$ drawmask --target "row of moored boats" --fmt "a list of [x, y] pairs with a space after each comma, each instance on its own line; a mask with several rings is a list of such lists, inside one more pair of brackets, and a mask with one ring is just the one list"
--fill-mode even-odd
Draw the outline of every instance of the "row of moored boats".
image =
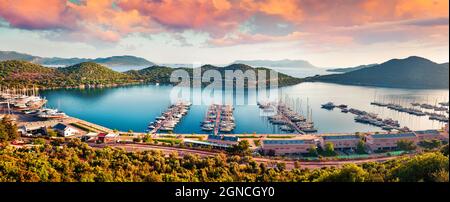
[[[438, 103], [442, 106], [435, 106], [428, 104], [415, 103], [411, 103], [412, 107], [404, 107], [398, 104], [390, 104], [378, 102], [373, 102], [370, 104], [377, 106], [384, 107], [400, 112], [406, 113], [417, 116], [429, 116], [430, 121], [431, 120], [435, 120], [441, 122], [448, 123], [449, 119], [449, 117], [444, 114], [446, 112], [448, 115], [448, 103]], [[425, 109], [427, 110], [421, 110], [418, 108]]]
[[292, 108], [281, 102], [276, 103], [270, 102], [258, 102], [259, 107], [263, 113], [272, 113], [268, 118], [269, 122], [274, 125], [278, 125], [280, 130], [286, 132], [296, 132], [304, 134], [305, 133], [316, 133], [318, 130], [314, 127], [314, 123], [311, 117], [312, 115], [308, 106], [308, 113], [307, 117], [305, 117], [294, 110]]
[[235, 128], [236, 126], [233, 114], [235, 108], [231, 105], [227, 105], [213, 104], [209, 106], [204, 119], [201, 123], [201, 130], [210, 132], [214, 131], [214, 133], [220, 132], [224, 132], [227, 133], [232, 132]]
[[161, 116], [156, 117], [155, 121], [149, 123], [147, 132], [156, 133], [157, 131], [172, 132], [176, 126], [181, 120], [188, 112], [192, 104], [189, 102], [187, 102], [180, 101], [175, 104], [171, 105], [166, 111], [161, 114]]
[[328, 103], [324, 104], [323, 103], [322, 108], [330, 110], [332, 110], [335, 108], [340, 108], [342, 113], [350, 113], [355, 115], [357, 116], [353, 119], [357, 122], [360, 123], [369, 124], [378, 127], [383, 128], [381, 129], [389, 131], [393, 130], [404, 131], [409, 131], [409, 128], [405, 127], [401, 128], [399, 122], [390, 118], [384, 119], [380, 118], [377, 114], [373, 113], [371, 113], [353, 108], [348, 108], [348, 106], [346, 105], [335, 105], [334, 103], [330, 102]]

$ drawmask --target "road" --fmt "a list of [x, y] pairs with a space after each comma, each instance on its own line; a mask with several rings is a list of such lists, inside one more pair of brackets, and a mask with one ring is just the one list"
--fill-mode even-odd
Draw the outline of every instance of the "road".
[[[107, 144], [109, 145], [100, 144], [102, 145], [91, 143], [90, 146], [94, 148], [102, 148], [106, 146], [125, 149], [126, 151], [133, 152], [138, 151], [157, 150], [162, 152], [166, 155], [177, 152], [180, 157], [183, 157], [184, 155], [191, 154], [197, 155], [201, 157], [211, 157], [217, 155], [222, 152], [214, 151], [208, 151], [200, 150], [185, 148], [181, 148], [161, 146], [155, 145], [133, 144]], [[390, 157], [382, 157], [367, 159], [348, 160], [322, 161], [324, 162], [316, 161], [299, 161], [301, 168], [316, 169], [326, 167], [340, 167], [347, 163], [361, 164], [369, 162], [383, 162], [395, 159], [400, 157], [398, 156], [392, 156]], [[275, 166], [276, 163], [285, 163], [288, 170], [295, 168], [295, 161], [291, 160], [278, 160], [266, 158], [255, 157], [252, 159], [259, 163], [265, 163], [270, 167]]]

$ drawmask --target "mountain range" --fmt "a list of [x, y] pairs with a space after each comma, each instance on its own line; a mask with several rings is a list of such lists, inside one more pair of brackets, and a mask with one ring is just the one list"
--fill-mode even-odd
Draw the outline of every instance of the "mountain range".
[[379, 64], [370, 64], [368, 65], [361, 65], [354, 67], [339, 68], [327, 69], [327, 72], [336, 72], [343, 73], [359, 70], [365, 68], [375, 66]]
[[360, 69], [341, 74], [334, 74], [314, 77], [306, 79], [309, 81], [315, 81], [335, 83], [343, 84], [371, 86], [404, 88], [425, 89], [449, 89], [449, 67], [448, 63], [440, 64], [434, 62], [427, 59], [415, 56], [412, 56], [404, 59], [393, 59], [381, 64]]
[[[153, 66], [138, 70], [130, 70], [126, 72], [117, 72], [105, 66], [92, 62], [84, 62], [70, 66], [57, 68], [47, 67], [37, 64], [21, 60], [9, 60], [0, 62], [0, 86], [20, 87], [33, 86], [43, 88], [59, 88], [64, 87], [69, 88], [73, 88], [89, 86], [110, 86], [131, 84], [140, 83], [165, 83], [169, 85], [172, 72], [178, 70], [185, 70], [189, 75], [192, 80], [194, 68], [175, 68], [160, 66]], [[259, 70], [265, 68], [254, 68], [250, 66], [242, 64], [235, 64], [224, 67], [219, 67], [211, 65], [206, 65], [202, 66], [202, 73], [208, 70], [218, 70], [224, 76], [226, 70], [240, 70], [244, 72], [250, 69]], [[279, 86], [284, 86], [298, 84], [304, 80], [296, 78], [280, 73], [279, 72], [278, 79]], [[270, 78], [267, 74], [265, 83], [268, 83]]]
[[284, 60], [238, 60], [232, 63], [235, 64], [244, 64], [256, 67], [290, 67], [309, 68], [318, 68], [307, 61], [303, 60], [292, 60], [286, 59]]
[[35, 56], [27, 54], [10, 51], [0, 51], [0, 61], [13, 60], [21, 60], [43, 65], [52, 66], [69, 66], [85, 62], [92, 62], [106, 66], [107, 66], [117, 71], [127, 71], [133, 69], [138, 69], [154, 65], [155, 64], [143, 58], [132, 56], [115, 56], [103, 58], [96, 58], [92, 59], [84, 58], [68, 58], [50, 57], [52, 58]]

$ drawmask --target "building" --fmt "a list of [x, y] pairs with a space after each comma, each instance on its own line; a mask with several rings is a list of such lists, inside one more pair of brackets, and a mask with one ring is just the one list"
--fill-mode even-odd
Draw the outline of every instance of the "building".
[[408, 132], [408, 133], [386, 134], [370, 134], [366, 136], [366, 143], [369, 148], [374, 151], [379, 150], [389, 150], [396, 149], [397, 147], [397, 142], [402, 141], [400, 140], [407, 141], [411, 141], [417, 144], [418, 140], [418, 139], [417, 135], [413, 132]]
[[60, 136], [66, 137], [80, 134], [80, 131], [77, 129], [73, 127], [60, 123], [59, 123], [53, 127], [53, 130], [58, 133], [59, 137]]
[[446, 138], [443, 132], [441, 132], [437, 130], [423, 130], [421, 131], [415, 131], [415, 132], [418, 137], [419, 141], [429, 140], [433, 140], [448, 141], [448, 137]]
[[239, 137], [233, 136], [228, 136], [212, 135], [208, 135], [208, 137], [207, 142], [214, 143], [221, 145], [235, 145], [239, 143]]
[[118, 134], [114, 134], [110, 133], [110, 134], [103, 133], [99, 133], [97, 136], [97, 142], [100, 143], [112, 143], [117, 142], [119, 136]]
[[18, 131], [22, 136], [32, 137], [33, 136], [43, 136], [47, 135], [47, 132], [46, 127], [42, 126], [23, 126], [19, 128]]
[[224, 144], [213, 143], [213, 142], [200, 141], [188, 139], [184, 139], [183, 142], [184, 145], [196, 147], [212, 148], [215, 149], [227, 149], [231, 147], [230, 145]]
[[99, 134], [97, 133], [91, 132], [87, 134], [86, 134], [81, 137], [81, 140], [84, 142], [94, 142], [96, 141]]
[[350, 150], [350, 149], [354, 150], [356, 149], [358, 144], [361, 139], [358, 135], [351, 134], [347, 134], [337, 135], [332, 134], [328, 135], [321, 135], [322, 139], [321, 144], [322, 148], [324, 148], [324, 145], [328, 143], [332, 143], [334, 145], [334, 149], [339, 150]]
[[321, 141], [320, 138], [311, 136], [302, 136], [301, 138], [293, 139], [266, 139], [262, 141], [261, 146], [261, 150], [266, 154], [273, 153], [274, 155], [293, 154], [297, 154], [308, 153], [311, 147], [317, 148], [317, 145], [319, 145]]

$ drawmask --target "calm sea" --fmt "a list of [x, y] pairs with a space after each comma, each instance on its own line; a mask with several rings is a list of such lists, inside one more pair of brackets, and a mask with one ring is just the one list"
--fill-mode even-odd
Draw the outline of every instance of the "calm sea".
[[[375, 100], [407, 105], [411, 102], [418, 102], [434, 104], [440, 102], [447, 102], [449, 98], [449, 90], [418, 90], [351, 86], [321, 83], [303, 83], [293, 86], [279, 89], [279, 97], [289, 101], [299, 113], [306, 115], [310, 108], [312, 119], [320, 133], [337, 133], [352, 132], [381, 131], [380, 128], [354, 122], [354, 115], [341, 113], [338, 109], [331, 111], [321, 109], [321, 104], [332, 101], [336, 104], [346, 104], [350, 107], [379, 114], [383, 118], [391, 118], [399, 121], [401, 125], [415, 130], [422, 129], [441, 128], [443, 124], [435, 121], [431, 121], [426, 117], [418, 117], [370, 105]], [[99, 89], [67, 89], [44, 91], [40, 93], [49, 100], [48, 107], [57, 108], [71, 116], [86, 120], [103, 126], [124, 131], [132, 130], [138, 132], [145, 132], [148, 123], [152, 121], [169, 107], [171, 103], [170, 96], [173, 86], [138, 85], [134, 86]], [[245, 92], [224, 92], [236, 102], [236, 98], [243, 98], [247, 102], [243, 105], [235, 105], [234, 115], [236, 122], [234, 133], [257, 133], [261, 134], [268, 133], [282, 133], [277, 126], [272, 125], [268, 122], [266, 117], [262, 116], [258, 107], [253, 93]], [[185, 116], [175, 129], [175, 133], [192, 134], [206, 133], [201, 131], [200, 124], [204, 117], [208, 105], [214, 101], [205, 101], [200, 105], [193, 105], [187, 116]], [[197, 98], [202, 96], [202, 89], [192, 89], [190, 97]]]

